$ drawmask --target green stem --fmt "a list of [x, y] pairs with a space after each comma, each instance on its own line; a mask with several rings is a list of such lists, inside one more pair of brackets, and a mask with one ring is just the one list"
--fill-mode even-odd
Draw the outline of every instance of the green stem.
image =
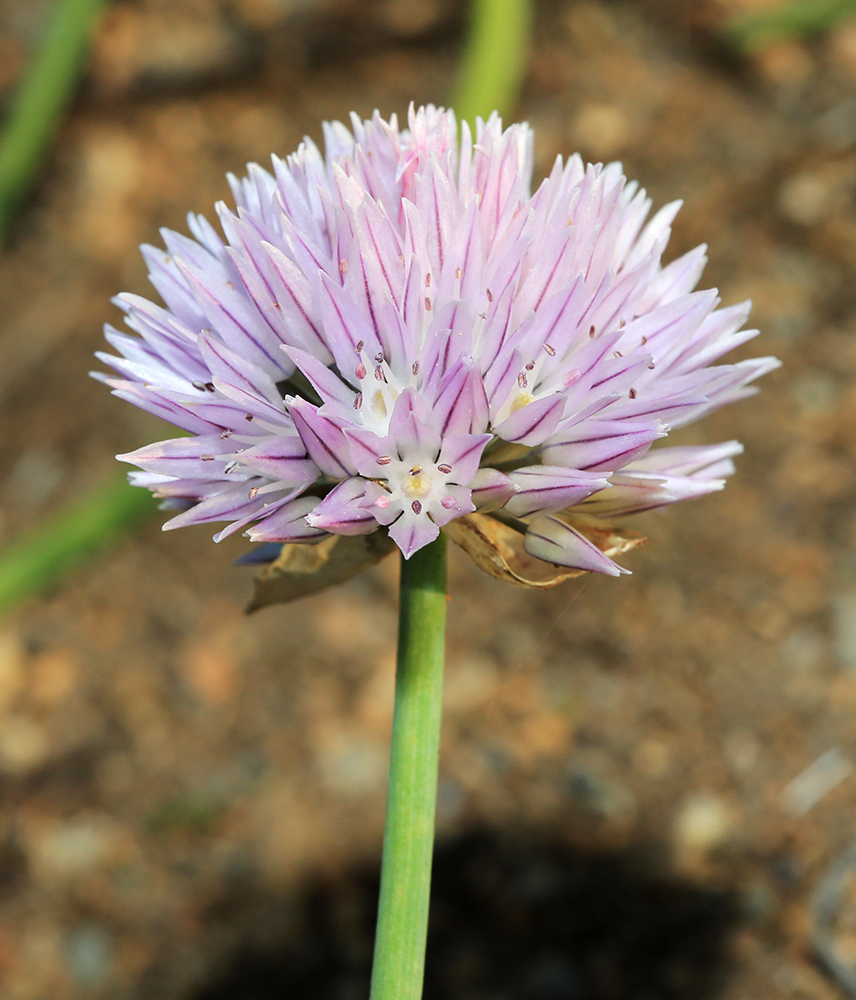
[[396, 688], [378, 919], [370, 1000], [418, 1000], [422, 996], [436, 805], [446, 613], [446, 541], [443, 535], [401, 563], [399, 628]]
[[0, 243], [4, 238], [16, 208], [29, 192], [38, 176], [46, 152], [63, 111], [73, 95], [76, 81], [82, 68], [96, 21], [104, 0], [58, 0], [53, 18], [43, 42], [11, 104], [0, 143]]
[[476, 115], [486, 118], [494, 109], [504, 116], [513, 111], [520, 94], [528, 60], [533, 12], [533, 0], [471, 0], [471, 23], [455, 93], [451, 104], [459, 120], [466, 120], [473, 124]]

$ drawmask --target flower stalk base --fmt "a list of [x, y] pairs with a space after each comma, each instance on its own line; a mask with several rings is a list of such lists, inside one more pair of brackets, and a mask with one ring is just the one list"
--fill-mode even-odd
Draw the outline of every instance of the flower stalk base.
[[446, 541], [443, 535], [401, 562], [399, 629], [395, 701], [377, 930], [370, 1000], [419, 1000], [422, 994], [427, 930], [437, 788], [446, 615]]

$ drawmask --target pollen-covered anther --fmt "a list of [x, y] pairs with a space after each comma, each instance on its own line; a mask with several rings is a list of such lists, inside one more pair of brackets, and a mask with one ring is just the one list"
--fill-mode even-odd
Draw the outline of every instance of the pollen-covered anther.
[[382, 382], [387, 382], [386, 377], [381, 364], [378, 364], [375, 368], [374, 372], [374, 376], [377, 381]]
[[443, 475], [447, 475], [451, 474], [452, 470], [451, 465], [445, 463], [437, 466], [438, 471]]
[[422, 510], [422, 505], [419, 500], [413, 500], [411, 504], [411, 508], [416, 515], [421, 514]]
[[392, 460], [391, 456], [385, 455], [386, 456], [381, 456], [376, 459], [376, 464], [381, 466], [385, 466], [390, 464]]
[[517, 384], [520, 389], [526, 389], [528, 386], [528, 379], [525, 371], [521, 371], [517, 378]]
[[357, 393], [354, 398], [353, 406], [356, 411], [362, 408], [363, 398], [362, 393]]
[[346, 274], [348, 271], [348, 263], [347, 259], [341, 259], [338, 266], [339, 270], [342, 275]]
[[248, 499], [253, 500], [255, 499], [259, 492], [259, 487], [253, 486], [248, 492]]
[[545, 343], [543, 346], [544, 351], [551, 357], [555, 357], [556, 353], [555, 349], [549, 344]]

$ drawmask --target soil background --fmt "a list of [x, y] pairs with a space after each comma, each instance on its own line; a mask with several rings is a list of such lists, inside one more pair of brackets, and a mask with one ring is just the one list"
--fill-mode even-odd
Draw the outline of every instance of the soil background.
[[[542, 594], [501, 586], [453, 552], [437, 861], [426, 997], [468, 1000], [828, 999], [842, 995], [816, 954], [817, 940], [853, 961], [856, 896], [840, 859], [853, 844], [856, 802], [856, 21], [740, 59], [727, 51], [717, 32], [740, 3], [543, 1], [519, 113], [536, 128], [536, 175], [577, 148], [590, 161], [620, 159], [659, 204], [682, 197], [668, 259], [704, 241], [711, 251], [702, 287], [718, 286], [725, 304], [751, 297], [761, 336], [743, 354], [777, 354], [784, 362], [754, 397], [681, 432], [684, 443], [740, 439], [747, 449], [725, 493], [636, 520], [651, 544], [624, 557], [630, 578], [583, 578]], [[359, 999], [367, 996], [393, 685], [397, 571], [395, 558], [333, 592], [245, 617], [252, 571], [231, 565], [248, 544], [239, 537], [214, 546], [205, 527], [163, 534], [155, 506], [150, 518], [47, 595], [28, 601], [0, 624], [0, 991], [7, 1000], [262, 1000], [266, 997]], [[68, 501], [121, 476], [112, 456], [169, 435], [162, 423], [113, 398], [87, 376], [119, 290], [151, 294], [137, 246], [229, 195], [224, 173], [292, 151], [305, 133], [320, 141], [320, 121], [449, 100], [464, 35], [463, 5], [447, 0], [128, 0], [107, 5], [85, 82], [0, 265], [0, 546], [52, 517]], [[52, 6], [43, 0], [3, 0], [0, 4], [0, 90], [8, 95]], [[815, 895], [823, 885], [841, 897], [819, 927]]]

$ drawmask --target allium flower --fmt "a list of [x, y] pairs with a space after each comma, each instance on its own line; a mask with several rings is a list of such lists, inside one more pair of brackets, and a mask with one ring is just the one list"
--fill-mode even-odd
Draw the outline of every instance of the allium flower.
[[188, 217], [193, 239], [164, 230], [165, 250], [142, 248], [165, 308], [132, 294], [116, 299], [136, 337], [107, 328], [107, 338], [122, 357], [100, 355], [121, 377], [104, 379], [116, 394], [190, 433], [118, 457], [140, 467], [130, 478], [181, 510], [165, 527], [226, 520], [215, 541], [243, 528], [252, 541], [294, 542], [387, 530], [406, 558], [434, 539], [445, 525], [474, 511], [489, 511], [521, 530], [527, 553], [552, 564], [617, 574], [620, 568], [573, 526], [575, 511], [610, 518], [719, 490], [741, 446], [650, 447], [670, 430], [751, 392], [748, 383], [777, 365], [771, 358], [711, 364], [757, 332], [742, 329], [750, 304], [719, 309], [715, 290], [693, 292], [706, 260], [703, 246], [662, 267], [661, 259], [679, 203], [666, 205], [645, 224], [651, 202], [617, 164], [584, 166], [579, 156], [557, 160], [548, 178], [531, 194], [532, 132], [525, 124], [503, 129], [497, 116], [458, 131], [452, 111], [428, 107], [410, 111], [407, 131], [379, 117], [324, 125], [325, 155], [308, 139], [286, 160], [273, 157], [273, 174], [252, 163], [244, 180], [229, 176], [238, 212], [217, 205], [224, 240], [203, 217]]

